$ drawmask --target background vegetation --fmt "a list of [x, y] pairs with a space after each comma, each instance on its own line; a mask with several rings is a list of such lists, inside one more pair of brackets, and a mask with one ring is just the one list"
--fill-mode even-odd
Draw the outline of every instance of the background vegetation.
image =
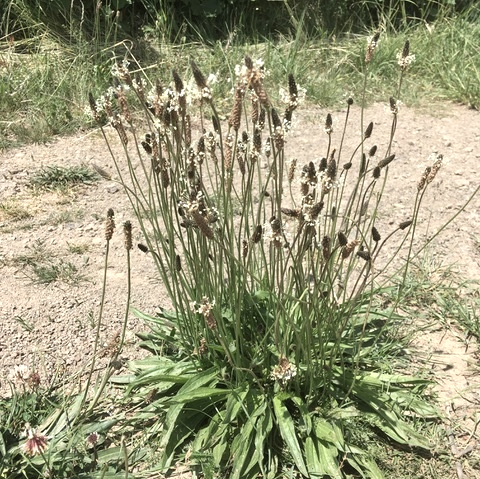
[[[272, 68], [270, 73], [274, 83], [280, 84], [288, 73], [293, 73], [300, 85], [307, 89], [307, 100], [325, 106], [337, 106], [344, 100], [344, 95], [359, 93], [357, 85], [361, 84], [364, 35], [382, 30], [382, 49], [372, 68], [372, 80], [366, 93], [366, 101], [387, 98], [395, 71], [395, 55], [407, 37], [415, 47], [417, 62], [413, 65], [407, 86], [410, 93], [410, 102], [428, 102], [447, 99], [478, 107], [480, 95], [480, 10], [475, 1], [431, 1], [333, 1], [205, 0], [200, 2], [185, 0], [122, 0], [98, 2], [73, 2], [69, 0], [2, 0], [0, 26], [0, 146], [9, 146], [20, 142], [43, 141], [53, 135], [74, 131], [81, 126], [88, 126], [89, 119], [84, 114], [89, 90], [97, 95], [110, 85], [110, 72], [113, 64], [124, 57], [128, 48], [152, 75], [167, 76], [173, 67], [182, 72], [188, 69], [188, 57], [194, 57], [206, 70], [220, 78], [231, 78], [234, 66], [245, 53], [263, 58]], [[219, 94], [227, 94], [228, 83], [220, 82], [226, 89]]]

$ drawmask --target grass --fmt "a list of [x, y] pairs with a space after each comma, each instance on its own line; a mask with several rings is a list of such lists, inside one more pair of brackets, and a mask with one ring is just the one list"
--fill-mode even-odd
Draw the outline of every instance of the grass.
[[423, 256], [422, 261], [415, 263], [404, 281], [404, 301], [402, 302], [407, 314], [416, 316], [426, 324], [437, 324], [444, 328], [453, 330], [457, 337], [468, 346], [472, 338], [480, 340], [480, 299], [477, 293], [478, 283], [463, 279], [461, 273], [450, 267], [436, 262], [432, 256], [428, 253]]
[[[22, 272], [34, 283], [41, 284], [50, 284], [54, 282], [61, 282], [71, 285], [75, 285], [88, 280], [75, 263], [61, 258], [57, 259], [58, 251], [54, 251], [46, 246], [45, 241], [40, 240], [36, 240], [31, 246], [27, 246], [27, 252], [23, 254], [18, 254], [11, 257], [6, 263], [12, 265], [17, 266], [22, 268]], [[76, 254], [81, 254], [89, 249], [82, 245], [69, 245], [69, 252]]]
[[[128, 42], [120, 42], [114, 47], [99, 44], [95, 47], [102, 55], [87, 55], [85, 44], [79, 41], [67, 48], [55, 34], [47, 29], [36, 41], [31, 53], [15, 53], [20, 47], [4, 38], [5, 47], [0, 55], [3, 74], [0, 78], [0, 111], [7, 120], [1, 124], [0, 146], [4, 147], [20, 143], [45, 141], [53, 135], [72, 132], [83, 126], [93, 126], [85, 112], [89, 90], [97, 95], [107, 88], [109, 72], [115, 60], [121, 61], [126, 54]], [[194, 58], [203, 65], [206, 72], [216, 74], [220, 81], [211, 88], [215, 95], [226, 98], [233, 85], [223, 80], [233, 77], [234, 66], [247, 50], [251, 55], [262, 58], [270, 67], [270, 83], [280, 85], [286, 73], [292, 73], [302, 87], [306, 88], [309, 102], [327, 107], [337, 107], [346, 95], [361, 94], [362, 62], [364, 51], [363, 36], [330, 36], [319, 31], [315, 37], [304, 34], [299, 23], [297, 32], [271, 40], [258, 39], [254, 44], [247, 45], [234, 39], [228, 46], [219, 41], [208, 45], [185, 41], [175, 45], [160, 42], [151, 49], [141, 64], [154, 76], [165, 77], [173, 67], [181, 72], [188, 70], [188, 58]], [[387, 29], [382, 33], [381, 48], [371, 67], [371, 76], [365, 97], [368, 102], [384, 100], [393, 94], [391, 87], [396, 65], [394, 53], [399, 51], [406, 37], [410, 40], [417, 59], [406, 82], [410, 104], [430, 104], [436, 101], [455, 101], [477, 108], [480, 103], [480, 70], [479, 49], [480, 27], [478, 6], [456, 16], [443, 18], [432, 24], [418, 23], [407, 26], [398, 34]], [[272, 91], [273, 100], [278, 98], [278, 92]]]
[[82, 274], [76, 265], [71, 262], [61, 259], [57, 262], [36, 263], [31, 265], [30, 272], [24, 272], [33, 282], [40, 284], [49, 284], [55, 282], [61, 282], [72, 285], [78, 284], [87, 280], [86, 276]]
[[10, 221], [17, 222], [32, 218], [32, 214], [28, 209], [21, 205], [19, 201], [11, 199], [0, 202], [0, 221]]
[[93, 170], [84, 165], [64, 167], [62, 166], [50, 165], [41, 168], [32, 175], [29, 182], [30, 187], [47, 190], [58, 190], [65, 191], [76, 185], [82, 184], [91, 185], [100, 179], [97, 173]]

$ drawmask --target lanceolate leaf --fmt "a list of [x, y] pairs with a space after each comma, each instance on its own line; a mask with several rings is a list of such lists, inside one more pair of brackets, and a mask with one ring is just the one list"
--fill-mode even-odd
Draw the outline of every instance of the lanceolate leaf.
[[[159, 448], [161, 451], [169, 449], [172, 453], [168, 454], [165, 454], [161, 462], [164, 468], [169, 467], [172, 460], [173, 459], [173, 451], [175, 447], [171, 444], [169, 444], [173, 432], [178, 425], [179, 416], [184, 406], [183, 402], [178, 403], [174, 403], [169, 409], [166, 415], [164, 428], [164, 432], [161, 439]], [[182, 386], [178, 393], [180, 395], [184, 395], [190, 392], [192, 392], [206, 384], [212, 384], [215, 380], [216, 376], [216, 372], [213, 368], [199, 373]]]
[[285, 442], [294, 461], [299, 470], [304, 476], [308, 476], [307, 468], [304, 461], [303, 454], [298, 441], [295, 431], [295, 424], [288, 410], [281, 400], [277, 396], [273, 398], [273, 406], [279, 429], [282, 437]]

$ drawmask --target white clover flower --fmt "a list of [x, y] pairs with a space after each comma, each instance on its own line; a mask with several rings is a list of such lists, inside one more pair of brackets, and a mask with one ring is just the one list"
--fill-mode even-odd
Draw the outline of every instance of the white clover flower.
[[48, 439], [45, 435], [38, 432], [38, 430], [34, 431], [30, 426], [30, 424], [26, 423], [25, 435], [27, 436], [27, 440], [22, 447], [23, 451], [26, 455], [33, 456], [44, 453], [47, 448], [48, 444]]

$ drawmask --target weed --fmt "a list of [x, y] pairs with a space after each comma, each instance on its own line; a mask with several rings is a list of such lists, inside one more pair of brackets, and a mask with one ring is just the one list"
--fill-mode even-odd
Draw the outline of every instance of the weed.
[[19, 254], [12, 257], [11, 263], [15, 265], [26, 265], [31, 266], [40, 263], [53, 256], [55, 254], [47, 248], [44, 240], [38, 239], [33, 242], [33, 245], [26, 245], [27, 253], [23, 254]]
[[47, 219], [45, 219], [41, 224], [56, 226], [61, 224], [70, 223], [83, 219], [85, 216], [85, 212], [83, 209], [79, 209], [69, 208], [68, 210], [58, 211], [52, 212]]
[[14, 316], [13, 319], [21, 325], [24, 329], [25, 330], [30, 332], [34, 330], [34, 325], [31, 323], [25, 320], [20, 316]]
[[[349, 467], [368, 477], [382, 476], [376, 463], [353, 433], [360, 421], [374, 435], [376, 428], [398, 443], [428, 449], [428, 441], [404, 418], [412, 413], [426, 419], [437, 415], [422, 395], [427, 383], [421, 377], [397, 376], [389, 363], [397, 352], [387, 334], [397, 318], [394, 309], [382, 310], [379, 301], [389, 283], [375, 281], [401, 250], [410, 258], [415, 226], [425, 190], [434, 179], [442, 163], [441, 155], [435, 157], [412, 201], [411, 216], [392, 228], [380, 219], [382, 193], [388, 186], [388, 170], [396, 166], [392, 145], [397, 123], [397, 102], [411, 57], [407, 41], [398, 55], [399, 80], [390, 104], [392, 123], [387, 149], [380, 153], [373, 142], [373, 122], [366, 122], [363, 109], [356, 138], [345, 135], [353, 100], [348, 98], [346, 117], [336, 136], [332, 114], [327, 114], [318, 158], [301, 165], [287, 161], [286, 141], [303, 94], [292, 73], [278, 110], [268, 91], [264, 64], [247, 56], [243, 65], [237, 65], [232, 111], [223, 122], [215, 107], [215, 95], [195, 62], [190, 67], [198, 92], [193, 98], [202, 112], [200, 131], [193, 131], [189, 114], [188, 89], [176, 70], [169, 86], [132, 76], [126, 63], [116, 65], [117, 87], [114, 94], [90, 100], [94, 118], [104, 114], [117, 133], [127, 159], [116, 157], [105, 134], [118, 176], [126, 190], [174, 309], [154, 317], [137, 313], [151, 323], [152, 333], [144, 336], [146, 348], [167, 351], [160, 357], [134, 362], [127, 393], [135, 403], [154, 392], [156, 406], [142, 412], [165, 413], [163, 430], [144, 430], [139, 416], [138, 427], [165, 452], [157, 467], [165, 472], [183, 457], [187, 440], [190, 460], [232, 477], [273, 477], [292, 469], [308, 477], [344, 477]], [[364, 98], [378, 43], [378, 34], [372, 37], [363, 53]], [[134, 92], [145, 115], [146, 134], [141, 136], [125, 86]], [[397, 237], [393, 255], [382, 250]], [[125, 176], [120, 167], [126, 161], [130, 168]], [[360, 419], [346, 419], [347, 410]], [[144, 153], [129, 147], [142, 144]], [[114, 229], [106, 227], [108, 242]]]
[[41, 284], [49, 284], [57, 281], [75, 285], [88, 279], [79, 270], [76, 265], [70, 262], [61, 259], [57, 262], [53, 262], [37, 263], [31, 264], [30, 273], [25, 273], [33, 282]]
[[8, 200], [0, 202], [0, 220], [21, 221], [27, 219], [32, 218], [32, 212], [25, 208], [17, 203], [19, 202], [12, 200]]
[[86, 244], [81, 244], [67, 243], [67, 247], [69, 252], [73, 254], [84, 254], [90, 250], [90, 245], [85, 243]]
[[80, 166], [64, 167], [51, 165], [44, 167], [31, 176], [30, 181], [30, 185], [35, 188], [54, 190], [65, 190], [75, 185], [82, 184], [92, 184], [97, 181], [98, 181], [99, 177], [96, 172], [87, 167], [82, 165]]

